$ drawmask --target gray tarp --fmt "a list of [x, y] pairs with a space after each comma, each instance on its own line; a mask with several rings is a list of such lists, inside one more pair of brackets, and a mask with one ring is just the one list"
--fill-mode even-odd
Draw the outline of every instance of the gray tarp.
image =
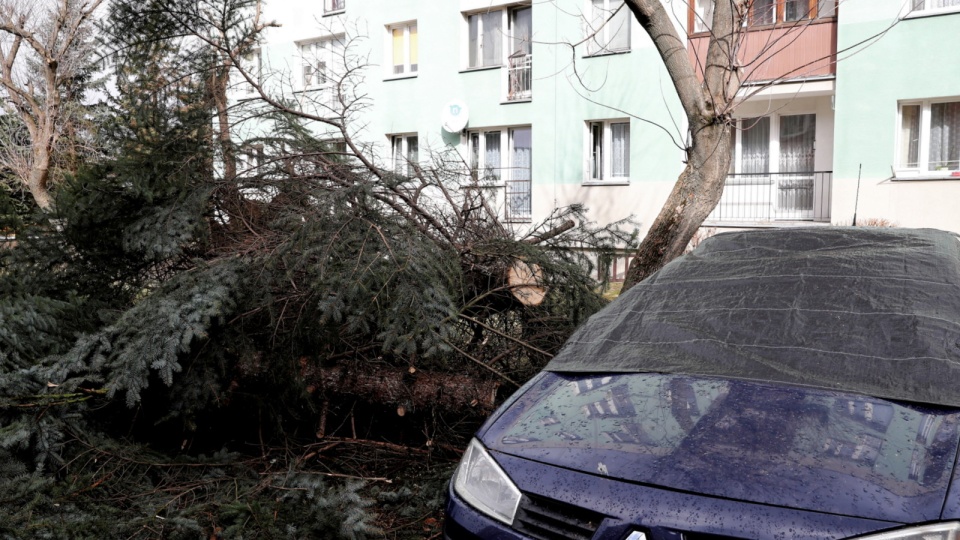
[[850, 391], [883, 398], [960, 406], [960, 240], [952, 233], [930, 230], [825, 227], [724, 233], [709, 239], [692, 253], [674, 261], [590, 318], [572, 337], [545, 369], [557, 372], [658, 372], [709, 375], [796, 384]]

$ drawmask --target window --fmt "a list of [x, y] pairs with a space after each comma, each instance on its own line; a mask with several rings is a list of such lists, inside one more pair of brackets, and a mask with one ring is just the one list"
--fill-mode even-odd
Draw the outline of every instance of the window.
[[[261, 54], [259, 49], [255, 49], [244, 54], [239, 58], [239, 67], [253, 80], [258, 84], [261, 84]], [[251, 85], [247, 81], [242, 75], [238, 74], [238, 79], [246, 94], [252, 94], [257, 90]]]
[[344, 64], [344, 42], [342, 36], [335, 36], [298, 44], [301, 58], [302, 88], [307, 89], [323, 86], [329, 83], [335, 84], [343, 73], [341, 66]]
[[593, 35], [588, 43], [588, 54], [601, 54], [610, 52], [625, 51], [630, 49], [630, 29], [632, 14], [622, 0], [591, 0], [591, 23], [587, 31]]
[[898, 177], [907, 177], [925, 173], [954, 175], [954, 171], [960, 171], [960, 100], [928, 100], [924, 101], [900, 103], [896, 167]]
[[502, 132], [497, 130], [489, 131], [473, 131], [468, 134], [468, 152], [470, 166], [477, 180], [495, 183], [500, 183], [502, 162], [501, 151], [502, 146], [501, 141]]
[[507, 101], [514, 101], [532, 98], [532, 7], [525, 6], [511, 10], [509, 23], [510, 31], [508, 42], [509, 46], [507, 88]]
[[388, 76], [394, 76], [414, 74], [418, 72], [418, 31], [416, 22], [391, 26], [387, 28], [389, 34], [390, 54], [392, 66]]
[[587, 181], [597, 182], [614, 180], [627, 181], [630, 175], [630, 121], [622, 120], [588, 122], [587, 175]]
[[392, 157], [393, 170], [396, 174], [401, 175], [412, 176], [416, 173], [415, 166], [418, 162], [419, 153], [418, 140], [418, 135], [409, 134], [407, 135], [395, 135], [391, 137]]
[[[836, 16], [836, 8], [837, 0], [753, 0], [748, 12], [746, 23], [752, 26], [769, 25], [832, 17]], [[695, 0], [690, 7], [692, 28], [694, 33], [709, 31], [712, 24], [715, 0]], [[944, 0], [951, 1], [960, 3], [960, 0]]]
[[739, 120], [737, 137], [735, 142], [732, 168], [734, 172], [747, 175], [760, 174], [764, 175], [771, 172], [806, 174], [815, 172], [815, 152], [816, 114], [800, 114], [769, 117], [747, 118]]
[[469, 163], [477, 180], [504, 186], [505, 195], [505, 218], [509, 221], [529, 221], [531, 216], [532, 148], [532, 131], [530, 127], [485, 129], [470, 131], [467, 136], [467, 150]]
[[713, 20], [714, 2], [716, 0], [696, 0], [694, 8], [694, 15], [693, 32], [706, 32], [711, 28]]
[[913, 4], [912, 12], [944, 12], [957, 11], [960, 6], [960, 0], [912, 0]]
[[468, 31], [468, 68], [475, 68], [497, 66], [502, 65], [503, 19], [503, 10], [495, 10], [467, 15]]
[[345, 10], [345, 0], [324, 0], [324, 13], [327, 14], [341, 12]]
[[264, 149], [262, 145], [256, 144], [254, 145], [245, 145], [241, 148], [236, 157], [236, 166], [238, 174], [249, 173], [260, 167], [264, 161]]

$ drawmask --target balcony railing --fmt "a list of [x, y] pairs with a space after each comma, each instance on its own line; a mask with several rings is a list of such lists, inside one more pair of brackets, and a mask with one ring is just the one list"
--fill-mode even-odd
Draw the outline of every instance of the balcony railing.
[[532, 215], [531, 180], [527, 179], [516, 179], [505, 181], [505, 220], [508, 222], [522, 222], [531, 221]]
[[525, 100], [530, 99], [532, 95], [532, 54], [520, 54], [509, 57], [508, 78], [508, 88], [507, 97], [508, 101]]
[[767, 173], [732, 174], [727, 177], [721, 201], [707, 219], [708, 222], [743, 222], [747, 223], [783, 220], [818, 221], [830, 221], [832, 171], [821, 172]]

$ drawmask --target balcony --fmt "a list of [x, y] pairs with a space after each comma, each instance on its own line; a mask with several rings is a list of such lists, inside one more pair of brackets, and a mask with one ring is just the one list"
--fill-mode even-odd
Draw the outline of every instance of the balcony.
[[507, 101], [520, 101], [532, 99], [532, 54], [525, 54], [521, 53], [509, 57], [507, 80]]
[[728, 174], [720, 202], [707, 219], [707, 223], [736, 223], [749, 224], [759, 222], [790, 221], [830, 221], [832, 171], [818, 172], [766, 173]]
[[[747, 28], [742, 34], [742, 41], [738, 50], [738, 60], [744, 71], [745, 82], [754, 82], [825, 77], [834, 76], [837, 47], [837, 22], [835, 17], [807, 21], [802, 21]], [[703, 69], [710, 37], [710, 33], [696, 33], [689, 36], [688, 55], [695, 67], [699, 78], [703, 80]]]

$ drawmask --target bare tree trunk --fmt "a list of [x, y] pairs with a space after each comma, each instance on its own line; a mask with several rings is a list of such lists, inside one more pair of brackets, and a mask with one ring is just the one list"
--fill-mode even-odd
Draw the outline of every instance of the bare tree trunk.
[[32, 151], [32, 166], [29, 172], [29, 176], [26, 180], [26, 186], [30, 192], [38, 206], [45, 212], [50, 212], [53, 208], [53, 199], [49, 190], [49, 185], [51, 154], [50, 149], [35, 145]]
[[228, 58], [222, 67], [222, 74], [219, 69], [213, 69], [210, 77], [210, 88], [216, 111], [218, 126], [218, 136], [217, 143], [220, 148], [224, 167], [224, 180], [227, 185], [231, 185], [236, 181], [237, 171], [236, 152], [230, 130], [230, 119], [228, 107], [227, 89], [230, 65]]
[[659, 0], [626, 0], [626, 4], [654, 42], [672, 80], [688, 120], [690, 145], [687, 149], [687, 164], [658, 216], [654, 221], [632, 260], [623, 285], [625, 291], [681, 254], [702, 223], [719, 201], [731, 160], [731, 110], [740, 84], [736, 53], [749, 0], [717, 0], [715, 7], [704, 73], [703, 83], [697, 76], [695, 68], [689, 61], [685, 42], [678, 34], [672, 17]]
[[732, 138], [730, 128], [722, 123], [702, 128], [693, 139], [692, 154], [697, 157], [690, 160], [679, 177], [667, 200], [638, 249], [629, 267], [623, 286], [624, 291], [658, 270], [671, 260], [682, 254], [690, 240], [720, 199], [730, 162]]

